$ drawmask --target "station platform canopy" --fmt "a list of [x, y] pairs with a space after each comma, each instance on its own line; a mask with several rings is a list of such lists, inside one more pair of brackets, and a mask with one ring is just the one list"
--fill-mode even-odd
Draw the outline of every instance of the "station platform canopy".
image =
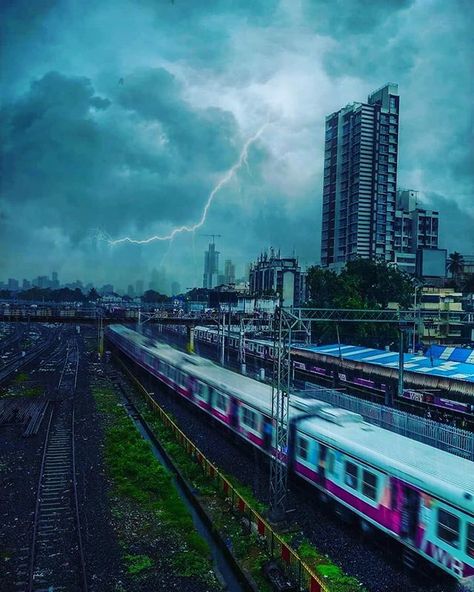
[[[429, 350], [427, 355], [404, 354], [404, 370], [428, 375], [445, 377], [474, 383], [474, 363], [467, 362], [468, 356], [462, 361], [456, 361], [430, 355]], [[350, 360], [392, 368], [397, 368], [399, 364], [399, 352], [392, 352], [359, 346], [338, 344], [324, 345], [323, 346], [298, 344], [291, 349], [309, 351], [336, 358], [341, 357]], [[473, 357], [473, 350], [462, 350]]]
[[460, 362], [474, 365], [474, 349], [449, 346], [433, 345], [428, 349], [427, 355], [440, 360]]

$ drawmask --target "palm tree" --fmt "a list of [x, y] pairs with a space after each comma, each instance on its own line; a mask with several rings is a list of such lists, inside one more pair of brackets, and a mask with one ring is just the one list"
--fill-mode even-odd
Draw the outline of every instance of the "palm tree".
[[452, 274], [453, 279], [457, 282], [464, 269], [464, 258], [459, 252], [455, 251], [449, 255], [447, 266], [448, 271]]

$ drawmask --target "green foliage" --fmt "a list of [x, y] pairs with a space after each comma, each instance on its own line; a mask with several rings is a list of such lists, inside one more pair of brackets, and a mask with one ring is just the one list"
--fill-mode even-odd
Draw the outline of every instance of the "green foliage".
[[42, 394], [43, 393], [43, 389], [42, 388], [38, 386], [33, 386], [35, 387], [25, 388], [22, 394], [25, 397], [33, 398], [38, 396]]
[[125, 555], [124, 558], [127, 567], [127, 571], [129, 574], [136, 575], [152, 567], [153, 563], [152, 559], [146, 555]]
[[364, 592], [365, 588], [362, 587], [356, 578], [344, 574], [340, 567], [331, 562], [329, 558], [317, 552], [311, 544], [306, 540], [298, 547], [298, 553], [308, 566], [312, 567], [318, 574], [324, 578], [331, 592], [352, 592], [356, 590]]
[[[103, 388], [93, 390], [98, 410], [107, 415], [109, 419], [106, 430], [105, 449], [105, 457], [107, 468], [117, 494], [137, 503], [144, 509], [153, 511], [170, 533], [183, 543], [193, 560], [187, 563], [186, 573], [180, 570], [181, 575], [207, 577], [211, 568], [209, 559], [210, 553], [207, 543], [196, 533], [191, 516], [172, 483], [171, 475], [159, 462], [152, 453], [150, 446], [132, 426], [131, 421], [121, 404], [117, 404], [117, 397], [111, 388]], [[126, 559], [129, 573], [137, 573], [149, 567], [146, 560], [152, 561], [145, 556], [127, 555]], [[142, 528], [146, 530], [151, 526], [143, 523]]]
[[142, 302], [147, 303], [157, 303], [166, 302], [170, 299], [165, 295], [161, 294], [158, 292], [154, 290], [149, 290], [145, 291], [141, 298]]
[[[262, 574], [262, 564], [269, 559], [256, 534], [243, 531], [239, 517], [229, 512], [224, 501], [216, 495], [215, 482], [205, 475], [201, 468], [175, 439], [174, 433], [159, 420], [142, 401], [138, 401], [140, 411], [164, 448], [182, 473], [202, 493], [204, 489], [214, 501], [207, 509], [212, 515], [214, 527], [218, 530], [223, 538], [231, 541], [232, 551], [242, 565], [254, 578], [262, 592], [270, 591], [271, 587]], [[330, 561], [328, 557], [320, 553], [306, 540], [298, 549], [301, 558], [324, 578], [331, 592], [352, 592], [356, 590], [361, 592], [365, 590], [355, 578], [345, 575], [339, 567]], [[190, 570], [199, 569], [202, 560], [189, 550], [173, 558], [174, 567], [183, 575], [189, 575]], [[267, 508], [255, 498], [251, 488], [242, 484], [230, 474], [226, 476], [238, 493], [244, 497], [253, 509], [262, 514]], [[293, 535], [284, 535], [283, 538], [289, 543]]]
[[459, 252], [455, 251], [449, 255], [447, 265], [447, 269], [454, 277], [459, 276], [463, 272], [464, 266], [464, 258]]
[[[378, 309], [386, 309], [390, 302], [397, 302], [401, 308], [408, 308], [412, 305], [414, 289], [410, 277], [393, 266], [381, 261], [374, 261], [366, 259], [359, 259], [348, 262], [340, 274], [330, 270], [312, 266], [308, 271], [308, 284], [310, 289], [311, 299], [308, 305], [319, 308]], [[344, 323], [340, 327], [340, 341], [364, 343], [378, 346], [395, 341], [397, 337], [396, 328], [388, 324], [356, 324]], [[313, 338], [328, 341], [335, 341], [337, 337], [336, 328], [333, 324], [318, 324], [318, 334]]]
[[474, 293], [474, 273], [466, 276], [465, 275], [463, 286], [463, 291], [467, 293]]
[[310, 289], [311, 299], [310, 304], [315, 307], [328, 308], [359, 308], [363, 309], [372, 308], [387, 308], [389, 302], [397, 302], [403, 308], [409, 307], [413, 300], [413, 286], [409, 276], [383, 261], [375, 261], [361, 258], [347, 263], [346, 267], [338, 274], [334, 271], [313, 266], [308, 271], [308, 281]]
[[16, 375], [14, 382], [17, 384], [21, 384], [29, 380], [29, 376], [28, 373], [22, 372], [21, 372]]
[[210, 568], [208, 560], [204, 560], [201, 554], [193, 550], [186, 550], [173, 556], [172, 563], [175, 569], [180, 575], [189, 577], [193, 576], [197, 573], [201, 573], [205, 574]]

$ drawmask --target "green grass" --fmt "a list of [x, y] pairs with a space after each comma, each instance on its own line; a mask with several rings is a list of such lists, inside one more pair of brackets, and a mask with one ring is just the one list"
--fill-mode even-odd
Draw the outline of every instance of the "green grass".
[[152, 560], [149, 556], [145, 555], [125, 555], [124, 557], [127, 568], [127, 573], [134, 575], [139, 574], [144, 571], [151, 568], [154, 564]]
[[[213, 516], [214, 524], [224, 538], [230, 539], [234, 553], [241, 563], [252, 575], [259, 585], [259, 589], [265, 590], [267, 582], [261, 578], [261, 565], [268, 559], [254, 534], [243, 533], [240, 523], [222, 505], [220, 510], [213, 505]], [[173, 431], [164, 425], [159, 419], [149, 408], [141, 398], [137, 402], [141, 412], [164, 448], [184, 475], [203, 496], [217, 498], [215, 482], [205, 475], [201, 468], [176, 440]], [[297, 550], [302, 560], [321, 577], [331, 592], [365, 592], [365, 589], [357, 579], [346, 574], [326, 556], [318, 552], [306, 539]], [[245, 498], [252, 508], [261, 514], [266, 514], [267, 507], [256, 499], [251, 488], [239, 482], [235, 477], [225, 474], [240, 495]], [[282, 537], [289, 543], [291, 535]]]
[[172, 483], [171, 475], [154, 456], [149, 443], [144, 440], [136, 429], [111, 388], [93, 388], [93, 392], [99, 411], [108, 415], [111, 420], [106, 428], [105, 447], [105, 458], [107, 469], [113, 483], [114, 493], [127, 499], [132, 500], [145, 510], [154, 513], [169, 535], [175, 538], [183, 548], [183, 553], [189, 560], [184, 561], [179, 552], [173, 559], [173, 564], [180, 575], [198, 577], [206, 579], [211, 571], [210, 552], [208, 545], [196, 532], [191, 516]]
[[22, 384], [27, 381], [29, 380], [29, 374], [25, 372], [21, 372], [17, 374], [14, 380], [14, 383], [17, 384]]

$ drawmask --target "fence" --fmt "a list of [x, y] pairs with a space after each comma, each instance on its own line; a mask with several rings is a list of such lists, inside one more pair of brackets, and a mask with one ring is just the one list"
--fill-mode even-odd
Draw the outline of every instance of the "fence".
[[231, 483], [204, 455], [199, 449], [184, 433], [163, 409], [156, 402], [137, 378], [124, 366], [126, 371], [144, 395], [149, 406], [165, 426], [172, 430], [175, 438], [192, 458], [199, 464], [206, 475], [214, 480], [217, 490], [226, 500], [233, 510], [245, 516], [248, 521], [249, 530], [255, 533], [266, 547], [267, 551], [272, 559], [278, 559], [288, 575], [297, 585], [301, 592], [330, 592], [329, 588], [284, 540], [278, 535], [267, 521], [249, 505], [247, 501], [235, 488]]
[[365, 420], [380, 427], [467, 459], [474, 461], [474, 433], [469, 432], [455, 427], [424, 418], [411, 415], [411, 414], [382, 405], [363, 400], [356, 397], [327, 388], [318, 388], [312, 383], [305, 382], [304, 394], [362, 415]]

